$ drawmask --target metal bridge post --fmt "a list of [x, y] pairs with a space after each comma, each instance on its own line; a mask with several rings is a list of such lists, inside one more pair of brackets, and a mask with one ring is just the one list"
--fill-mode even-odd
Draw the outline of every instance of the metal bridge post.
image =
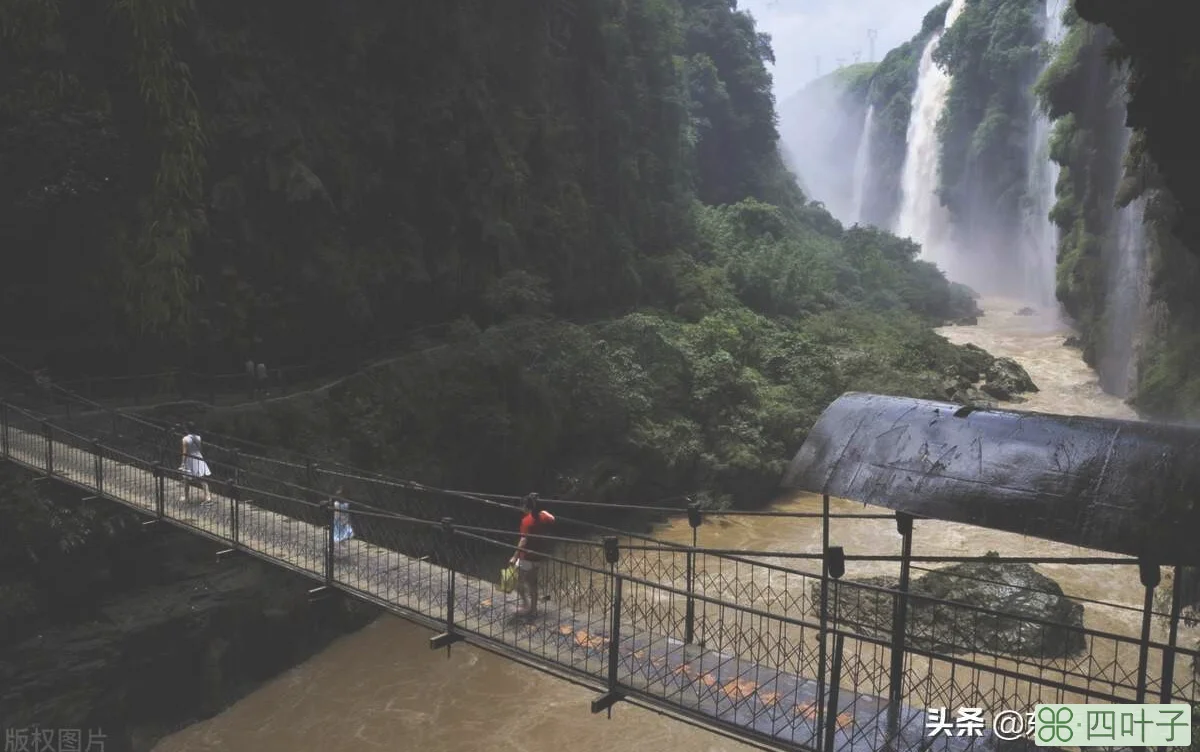
[[[450, 648], [453, 643], [460, 641], [462, 637], [455, 629], [456, 573], [455, 569], [447, 568], [448, 579], [445, 618], [445, 632], [430, 638], [430, 649], [437, 649], [443, 647], [447, 648], [447, 659], [450, 655]], [[449, 549], [454, 537], [453, 518], [445, 517], [441, 521], [445, 544]]]
[[240, 506], [239, 502], [240, 496], [240, 490], [236, 480], [230, 483], [229, 492], [230, 510], [231, 520], [230, 527], [232, 543], [235, 549], [240, 546], [240, 525], [239, 516]]
[[903, 512], [896, 512], [896, 527], [902, 538], [901, 563], [900, 579], [894, 604], [891, 644], [891, 658], [887, 720], [887, 740], [890, 745], [898, 732], [900, 704], [903, 694], [905, 635], [909, 597], [910, 573], [914, 516]]
[[619, 659], [620, 625], [620, 617], [622, 605], [622, 593], [623, 577], [615, 571], [619, 558], [619, 539], [614, 536], [608, 536], [603, 539], [603, 546], [606, 561], [609, 565], [614, 587], [613, 593], [609, 643], [608, 668], [608, 691], [591, 702], [591, 712], [596, 713], [608, 710], [611, 717], [611, 707], [624, 698], [618, 690], [617, 670]]
[[5, 402], [0, 402], [0, 449], [5, 457], [10, 457], [9, 434], [9, 405]]
[[46, 442], [45, 456], [46, 468], [46, 473], [47, 477], [53, 477], [53, 437], [52, 428], [49, 422], [43, 420], [42, 425], [43, 431]]
[[1167, 648], [1163, 652], [1163, 662], [1161, 674], [1160, 704], [1170, 704], [1173, 696], [1173, 677], [1175, 664], [1178, 627], [1182, 606], [1183, 584], [1183, 567], [1176, 565], [1173, 570], [1172, 600]]
[[1161, 580], [1161, 572], [1158, 564], [1142, 557], [1139, 562], [1140, 580], [1145, 589], [1141, 636], [1139, 652], [1137, 695], [1137, 703], [1142, 705], [1145, 701], [1147, 678], [1148, 658], [1153, 605], [1154, 590]]
[[823, 749], [830, 751], [834, 749], [835, 732], [838, 726], [838, 706], [840, 682], [840, 677], [843, 660], [844, 634], [839, 633], [834, 636], [834, 647], [833, 651], [828, 704], [826, 711], [826, 719], [824, 729], [824, 744]]
[[103, 459], [103, 451], [99, 440], [92, 440], [92, 452], [94, 459], [94, 477], [96, 490], [98, 496], [104, 496]]
[[688, 504], [688, 522], [692, 529], [692, 546], [687, 550], [686, 567], [686, 594], [685, 632], [684, 641], [687, 644], [694, 644], [695, 601], [694, 596], [695, 561], [698, 538], [698, 529], [703, 520], [702, 514], [698, 503], [692, 502]]
[[155, 482], [155, 501], [156, 515], [158, 520], [164, 519], [165, 515], [165, 475], [163, 466], [160, 464], [156, 464], [153, 469]]
[[336, 520], [337, 508], [335, 503], [332, 499], [326, 502], [328, 509], [328, 529], [326, 538], [325, 565], [325, 584], [327, 588], [333, 584], [334, 577], [335, 524]]
[[[822, 527], [822, 570], [820, 584], [818, 643], [817, 710], [817, 729], [823, 729], [826, 697], [826, 662], [827, 652], [826, 639], [828, 616], [828, 598], [830, 563], [830, 500], [828, 494], [823, 494]], [[819, 740], [819, 731], [814, 736]], [[821, 748], [818, 740], [818, 748]]]

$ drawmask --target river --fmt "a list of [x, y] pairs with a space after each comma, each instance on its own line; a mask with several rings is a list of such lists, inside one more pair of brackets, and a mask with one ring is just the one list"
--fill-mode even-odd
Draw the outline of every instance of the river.
[[[202, 750], [256, 750], [260, 752], [319, 750], [419, 749], [437, 752], [479, 750], [541, 752], [659, 751], [665, 749], [742, 750], [750, 747], [635, 707], [617, 705], [612, 720], [588, 713], [592, 692], [468, 646], [455, 646], [450, 657], [428, 648], [429, 631], [386, 615], [360, 632], [342, 638], [314, 658], [284, 673], [214, 718], [189, 727], [159, 742], [156, 752], [192, 752]], [[947, 327], [940, 332], [954, 343], [975, 343], [995, 355], [1013, 357], [1025, 367], [1041, 390], [1019, 408], [1048, 412], [1123, 418], [1137, 417], [1122, 401], [1101, 391], [1096, 374], [1084, 364], [1079, 351], [1062, 346], [1071, 330], [1051, 315], [1017, 316], [1021, 303], [988, 299], [978, 325]], [[820, 551], [820, 526], [818, 520], [741, 517], [706, 523], [701, 529], [701, 544], [711, 547], [780, 551]], [[940, 522], [919, 521], [914, 533], [914, 554], [979, 554], [991, 549], [1010, 554], [1062, 556], [1088, 553], [1074, 547]], [[1133, 568], [1042, 566], [1038, 569], [1059, 581], [1067, 594], [1139, 605], [1143, 594]], [[848, 553], [896, 553], [899, 541], [893, 521], [837, 520], [832, 525], [834, 543], [844, 545]], [[1141, 618], [1134, 612], [1088, 606], [1085, 625], [1135, 635]], [[684, 520], [664, 524], [655, 534], [662, 538], [688, 542], [692, 533]], [[820, 511], [820, 499], [802, 495], [776, 505], [787, 511]], [[834, 500], [835, 511], [863, 510], [861, 505]], [[847, 577], [876, 573], [869, 567], [849, 568]]]

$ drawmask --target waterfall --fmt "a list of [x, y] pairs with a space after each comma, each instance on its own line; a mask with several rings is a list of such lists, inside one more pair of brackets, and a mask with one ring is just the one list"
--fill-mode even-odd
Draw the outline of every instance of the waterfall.
[[1099, 358], [1098, 369], [1102, 386], [1107, 391], [1122, 398], [1128, 396], [1136, 379], [1137, 344], [1143, 325], [1147, 282], [1146, 235], [1144, 224], [1145, 201], [1139, 198], [1119, 210], [1114, 218], [1111, 242], [1112, 251], [1106, 264], [1106, 290], [1103, 329], [1103, 348]]
[[860, 224], [864, 224], [864, 203], [865, 189], [869, 180], [871, 151], [871, 133], [873, 126], [874, 106], [870, 105], [867, 110], [854, 164], [852, 205], [853, 209], [853, 221]]
[[[896, 234], [911, 238], [922, 245], [922, 258], [936, 264], [950, 277], [954, 257], [948, 242], [949, 215], [938, 197], [940, 144], [937, 128], [951, 83], [950, 77], [933, 62], [933, 53], [941, 36], [939, 32], [931, 38], [923, 51], [918, 70], [918, 81], [913, 100], [907, 135], [907, 146], [901, 180], [901, 205], [897, 219]], [[949, 28], [965, 8], [966, 0], [953, 0], [947, 12], [943, 29]]]
[[[1022, 220], [1021, 244], [1018, 250], [1023, 295], [1029, 303], [1045, 310], [1057, 310], [1055, 289], [1059, 230], [1049, 217], [1056, 200], [1055, 191], [1060, 169], [1049, 157], [1052, 122], [1036, 102], [1031, 111], [1031, 122], [1028, 131], [1025, 211]], [[1062, 20], [1063, 0], [1046, 0], [1046, 15], [1043, 41], [1056, 46], [1063, 38], [1066, 29]]]

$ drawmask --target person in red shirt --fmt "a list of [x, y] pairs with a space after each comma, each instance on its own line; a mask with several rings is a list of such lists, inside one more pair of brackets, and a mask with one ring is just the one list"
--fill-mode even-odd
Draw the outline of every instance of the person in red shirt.
[[526, 513], [522, 519], [520, 526], [521, 537], [510, 563], [517, 567], [517, 590], [521, 604], [516, 614], [520, 616], [533, 615], [538, 601], [538, 572], [544, 561], [550, 547], [550, 541], [536, 536], [546, 535], [548, 526], [554, 522], [554, 516], [541, 508], [537, 494], [531, 494], [525, 497], [523, 506]]

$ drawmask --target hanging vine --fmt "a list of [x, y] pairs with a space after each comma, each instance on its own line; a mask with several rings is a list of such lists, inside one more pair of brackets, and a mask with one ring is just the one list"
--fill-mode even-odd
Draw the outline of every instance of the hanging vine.
[[204, 136], [197, 97], [191, 85], [189, 68], [176, 56], [172, 39], [174, 33], [184, 26], [194, 9], [192, 0], [113, 0], [112, 10], [128, 24], [134, 44], [130, 52], [130, 61], [148, 117], [148, 135], [159, 143], [158, 164], [150, 194], [142, 201], [138, 225], [133, 237], [117, 238], [126, 242], [122, 258], [121, 278], [127, 315], [145, 333], [184, 333], [189, 323], [189, 300], [195, 286], [188, 264], [192, 239], [204, 220], [198, 209], [203, 189], [204, 157]]

